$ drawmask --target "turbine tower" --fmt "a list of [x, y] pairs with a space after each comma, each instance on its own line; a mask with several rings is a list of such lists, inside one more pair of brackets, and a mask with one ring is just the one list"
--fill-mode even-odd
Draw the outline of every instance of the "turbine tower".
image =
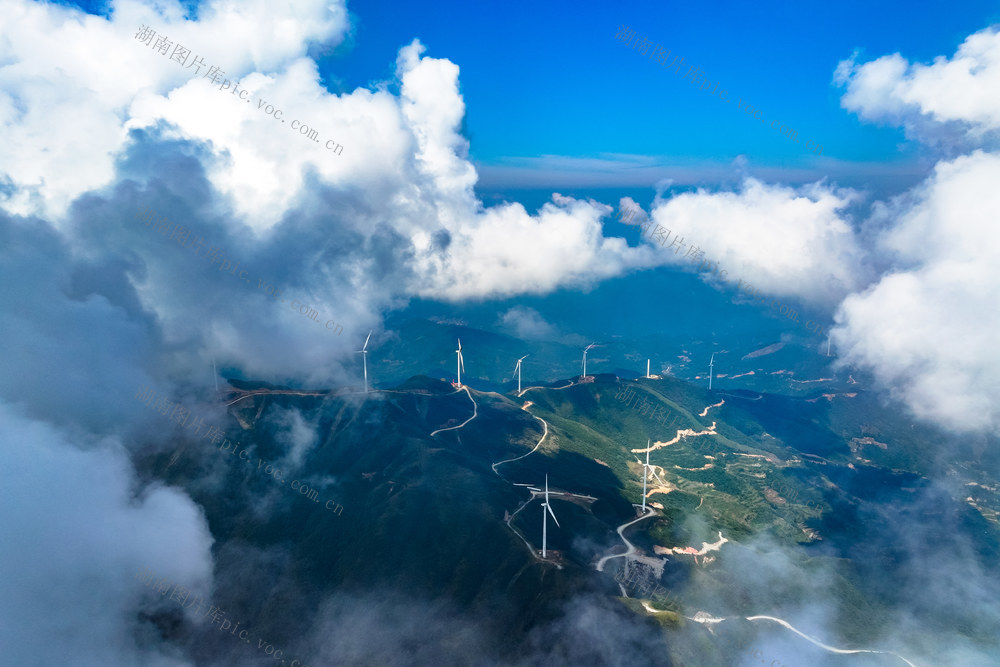
[[650, 359], [647, 359], [647, 372], [646, 377], [647, 379], [650, 378]]
[[545, 502], [542, 504], [543, 508], [543, 525], [542, 548], [542, 559], [546, 558], [547, 550], [547, 519], [546, 512], [551, 515], [557, 526], [559, 525], [555, 515], [549, 503], [549, 497], [547, 475], [546, 473], [545, 488]]
[[456, 350], [457, 358], [457, 383], [460, 388], [461, 386], [461, 371], [464, 370], [464, 362], [462, 353], [462, 349], [460, 339], [456, 339], [458, 340], [458, 349]]
[[712, 387], [712, 378], [714, 362], [714, 353], [713, 353], [710, 360], [709, 388], [710, 391]]
[[517, 374], [518, 380], [518, 393], [522, 392], [521, 391], [521, 364], [524, 358], [530, 355], [525, 355], [517, 361], [514, 372]]
[[356, 352], [363, 354], [364, 378], [364, 383], [365, 393], [368, 393], [367, 372], [366, 358], [367, 352], [367, 345], [370, 339], [371, 334], [373, 330], [370, 330], [362, 349]]
[[216, 367], [215, 359], [213, 357], [213, 371], [214, 375], [215, 385], [216, 394], [218, 394], [218, 375]]
[[832, 337], [833, 336], [828, 334], [828, 343], [827, 352], [826, 356], [830, 357], [830, 348]]
[[586, 369], [587, 353], [591, 348], [595, 346], [592, 342], [583, 352], [583, 362], [582, 360], [583, 373], [582, 378], [587, 378]]
[[646, 497], [647, 479], [649, 475], [648, 471], [650, 467], [649, 462], [649, 458], [651, 443], [651, 439], [648, 439], [647, 443], [646, 460], [645, 464], [643, 466], [643, 486], [642, 509], [644, 514], [646, 510]]

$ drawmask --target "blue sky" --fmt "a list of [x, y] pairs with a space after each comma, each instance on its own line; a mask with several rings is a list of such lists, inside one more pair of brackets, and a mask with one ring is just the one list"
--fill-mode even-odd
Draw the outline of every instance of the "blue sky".
[[769, 117], [779, 118], [824, 144], [823, 156], [842, 161], [893, 161], [907, 159], [913, 148], [897, 149], [904, 137], [901, 129], [868, 126], [840, 107], [841, 91], [831, 82], [835, 66], [858, 49], [866, 60], [899, 50], [912, 60], [929, 61], [938, 54], [951, 54], [966, 36], [1000, 19], [1000, 9], [994, 2], [961, 2], [944, 8], [938, 3], [805, 3], [795, 6], [783, 2], [659, 3], [471, 3], [463, 2], [409, 3], [366, 0], [348, 5], [358, 20], [353, 46], [326, 65], [332, 76], [340, 75], [347, 89], [389, 76], [397, 47], [419, 37], [433, 57], [447, 58], [459, 65], [472, 157], [483, 164], [508, 158], [547, 155], [586, 157], [616, 154], [652, 155], [675, 161], [708, 160], [727, 162], [743, 153], [755, 164], [803, 166], [816, 163], [807, 151], [719, 100], [613, 39], [621, 23], [684, 56], [737, 96], [751, 101]]
[[[450, 0], [420, 3], [389, 0], [363, 0], [347, 4], [353, 23], [351, 37], [331, 51], [316, 54], [326, 86], [336, 94], [392, 79], [397, 50], [417, 37], [432, 57], [449, 59], [460, 67], [460, 84], [466, 107], [465, 133], [470, 142], [470, 156], [477, 165], [522, 164], [518, 159], [545, 156], [612, 159], [621, 155], [651, 156], [654, 164], [684, 165], [726, 164], [742, 154], [751, 166], [802, 169], [811, 177], [821, 173], [830, 160], [861, 163], [917, 162], [919, 147], [907, 141], [901, 128], [863, 123], [839, 105], [842, 92], [831, 80], [837, 63], [857, 51], [863, 61], [899, 51], [912, 61], [930, 63], [936, 55], [951, 54], [966, 36], [1000, 20], [1000, 5], [983, 0], [954, 3], [896, 2], [785, 3], [781, 2], [655, 3], [651, 2], [607, 3], [469, 2]], [[727, 104], [615, 39], [620, 24], [684, 57], [685, 67], [696, 65], [728, 92], [733, 101]], [[752, 103], [768, 120], [778, 119], [823, 145], [822, 159], [737, 110], [737, 97]], [[90, 12], [99, 12], [93, 3], [79, 4]]]

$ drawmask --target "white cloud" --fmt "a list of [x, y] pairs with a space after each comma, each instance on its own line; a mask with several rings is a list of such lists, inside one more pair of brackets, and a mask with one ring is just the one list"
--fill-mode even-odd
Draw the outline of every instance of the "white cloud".
[[937, 57], [932, 65], [912, 64], [896, 53], [859, 66], [854, 59], [839, 64], [835, 79], [848, 87], [841, 104], [866, 119], [901, 122], [910, 134], [951, 154], [955, 148], [972, 153], [941, 162], [923, 183], [889, 202], [876, 204], [865, 228], [874, 231], [882, 257], [890, 264], [883, 277], [867, 291], [847, 297], [836, 317], [840, 325], [832, 334], [845, 363], [866, 366], [917, 415], [959, 432], [995, 430], [1000, 420], [1000, 360], [993, 338], [1000, 325], [996, 295], [1000, 285], [995, 263], [1000, 255], [1000, 236], [995, 223], [1000, 206], [996, 183], [1000, 181], [1000, 156], [981, 150], [995, 144], [1000, 126], [1000, 29], [993, 27], [968, 36], [952, 58]]
[[273, 415], [272, 419], [276, 429], [275, 442], [283, 446], [286, 450], [285, 455], [275, 466], [283, 470], [285, 474], [293, 473], [301, 467], [307, 453], [317, 445], [319, 434], [318, 423], [307, 420], [299, 410], [292, 408], [286, 409], [278, 406], [273, 409]]
[[[324, 0], [300, 0], [291, 5], [272, 6], [260, 0], [248, 3], [216, 2], [201, 6], [201, 21], [185, 21], [183, 7], [175, 2], [156, 3], [156, 9], [130, 0], [113, 1], [110, 20], [58, 5], [19, 0], [3, 0], [0, 27], [0, 129], [5, 137], [5, 149], [0, 155], [0, 168], [20, 189], [4, 205], [9, 212], [60, 215], [79, 194], [108, 184], [114, 177], [114, 159], [128, 144], [127, 128], [135, 124], [132, 114], [148, 107], [151, 96], [165, 96], [172, 90], [192, 86], [203, 92], [201, 113], [217, 120], [198, 123], [188, 117], [187, 124], [209, 129], [238, 117], [234, 103], [216, 90], [209, 101], [207, 80], [190, 81], [195, 69], [187, 68], [134, 39], [140, 25], [146, 24], [175, 43], [183, 44], [208, 65], [217, 65], [235, 80], [255, 71], [278, 72], [290, 67], [293, 82], [301, 79], [294, 66], [311, 42], [337, 43], [346, 31], [346, 10], [343, 4]], [[217, 148], [235, 147], [237, 137], [248, 144], [260, 139], [266, 142], [277, 131], [273, 119], [265, 132], [259, 118], [253, 119], [258, 136], [246, 137], [231, 129], [224, 132], [228, 141]], [[191, 116], [190, 95], [181, 95], [168, 115]], [[300, 118], [318, 123], [325, 119], [318, 114]]]
[[[742, 279], [769, 294], [832, 303], [863, 284], [862, 253], [850, 225], [839, 213], [857, 197], [855, 193], [817, 183], [797, 189], [778, 185], [769, 185], [748, 177], [739, 192], [710, 192], [702, 189], [655, 201], [652, 213], [653, 221], [672, 232], [665, 244], [657, 239], [652, 247], [662, 262], [699, 269], [685, 253], [698, 248], [713, 266], [699, 271], [708, 278], [718, 262], [718, 272], [727, 271], [724, 280], [732, 285]], [[686, 245], [667, 248], [675, 239]], [[644, 240], [653, 235], [647, 231]]]
[[[868, 120], [886, 120], [902, 123], [914, 134], [926, 140], [933, 139], [934, 135], [954, 134], [973, 141], [982, 141], [989, 134], [995, 139], [995, 131], [1000, 129], [1000, 106], [997, 92], [1000, 88], [1000, 28], [988, 28], [970, 36], [961, 44], [952, 58], [938, 56], [932, 65], [911, 64], [897, 53], [859, 65], [854, 58], [840, 62], [835, 74], [835, 81], [848, 88], [842, 99], [842, 106]], [[953, 124], [955, 127], [931, 127], [940, 124]]]
[[882, 234], [881, 246], [896, 257], [897, 267], [866, 292], [846, 298], [836, 319], [842, 324], [832, 334], [845, 364], [866, 365], [918, 415], [959, 431], [995, 430], [1000, 424], [1000, 356], [995, 335], [1000, 329], [1000, 275], [995, 268], [1000, 257], [1000, 230], [995, 223], [1000, 207], [1000, 156], [980, 152], [939, 164], [933, 177], [912, 193], [889, 204], [883, 214], [892, 217], [896, 223]]
[[[135, 2], [116, 3], [112, 20], [81, 16], [78, 11], [9, 0], [10, 11], [24, 20], [1, 28], [4, 67], [0, 73], [7, 95], [2, 118], [4, 134], [19, 138], [0, 160], [0, 171], [17, 186], [4, 205], [9, 212], [52, 214], [55, 227], [64, 228], [66, 207], [80, 195], [115, 182], [115, 160], [130, 152], [155, 163], [160, 151], [152, 147], [164, 138], [193, 141], [203, 152], [187, 168], [200, 166], [214, 189], [221, 194], [200, 212], [224, 218], [230, 234], [256, 229], [259, 242], [274, 243], [271, 233], [286, 218], [334, 201], [336, 221], [324, 220], [327, 233], [354, 230], [360, 237], [351, 240], [370, 243], [380, 225], [406, 247], [409, 277], [395, 282], [375, 303], [403, 296], [458, 299], [545, 293], [564, 286], [586, 287], [603, 278], [655, 263], [648, 248], [631, 249], [620, 239], [603, 238], [601, 220], [608, 207], [558, 196], [534, 216], [515, 204], [485, 209], [472, 193], [477, 174], [467, 158], [468, 143], [459, 131], [466, 107], [459, 91], [457, 66], [447, 60], [424, 57], [418, 40], [400, 50], [397, 61], [398, 97], [381, 88], [334, 95], [322, 89], [315, 63], [304, 55], [309, 41], [335, 43], [347, 30], [342, 6], [304, 0], [276, 15], [258, 3], [245, 6], [219, 2], [201, 7], [202, 21], [184, 21], [180, 5], [168, 4], [155, 12]], [[250, 105], [133, 38], [141, 23], [192, 49], [209, 65], [218, 65], [250, 95]], [[329, 294], [345, 291], [344, 274], [333, 276], [322, 266], [311, 273], [308, 298], [334, 312], [368, 309], [331, 303]], [[161, 293], [139, 290], [147, 304], [172, 327]], [[360, 257], [348, 293], [367, 288], [367, 268]], [[318, 130], [322, 143], [314, 143], [289, 127], [294, 119]], [[256, 108], [261, 99], [282, 109], [280, 120]], [[323, 146], [328, 137], [345, 146], [342, 155], [334, 155]], [[159, 176], [134, 175], [150, 183]]]
[[5, 576], [0, 577], [0, 645], [4, 646], [4, 660], [12, 664], [66, 664], [93, 665], [126, 664], [177, 665], [185, 663], [137, 645], [135, 628], [144, 585], [133, 576], [144, 567], [182, 586], [207, 594], [212, 582], [211, 537], [203, 513], [188, 497], [174, 489], [155, 486], [135, 496], [136, 483], [128, 457], [120, 445], [112, 442], [94, 443], [88, 451], [79, 450], [63, 434], [46, 425], [26, 419], [8, 405], [0, 401], [0, 449], [6, 477], [0, 499], [0, 557]]
[[506, 311], [501, 317], [501, 325], [509, 330], [515, 337], [528, 340], [553, 340], [557, 335], [556, 329], [550, 324], [534, 309], [521, 306], [516, 306]]

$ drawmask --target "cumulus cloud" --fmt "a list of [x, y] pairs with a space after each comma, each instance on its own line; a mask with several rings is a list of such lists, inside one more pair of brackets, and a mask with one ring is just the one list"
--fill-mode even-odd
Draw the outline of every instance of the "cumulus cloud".
[[[746, 178], [739, 192], [710, 192], [704, 189], [655, 200], [651, 215], [653, 222], [672, 232], [664, 242], [659, 238], [652, 247], [663, 262], [704, 272], [707, 280], [718, 263], [718, 273], [728, 272], [722, 279], [731, 285], [741, 279], [771, 295], [800, 298], [833, 304], [847, 293], [864, 285], [863, 253], [843, 210], [859, 196], [855, 192], [817, 183], [799, 188], [765, 184], [753, 178]], [[686, 254], [698, 248], [713, 267], [699, 269]], [[676, 240], [678, 245], [668, 247]]]
[[1000, 202], [994, 186], [1000, 176], [1000, 160], [994, 150], [1000, 127], [1000, 29], [992, 27], [968, 36], [951, 59], [939, 55], [932, 65], [912, 64], [896, 53], [859, 66], [855, 58], [840, 63], [834, 78], [847, 88], [841, 104], [866, 119], [901, 123], [910, 135], [940, 150], [946, 157], [924, 182], [892, 200], [876, 203], [865, 226], [876, 241], [886, 267], [881, 278], [866, 291], [847, 297], [835, 318], [841, 326], [831, 334], [842, 351], [842, 363], [866, 366], [917, 415], [959, 432], [995, 430], [1000, 416], [1000, 358], [989, 336], [999, 326], [995, 294], [999, 286], [994, 265], [1000, 253], [1000, 239], [994, 225]]
[[[73, 198], [114, 181], [114, 162], [129, 140], [127, 128], [151, 123], [159, 114], [203, 133], [216, 129], [217, 150], [233, 149], [239, 139], [258, 152], [275, 145], [276, 121], [253, 118], [253, 132], [244, 132], [240, 106], [226, 98], [231, 96], [211, 89], [204, 78], [133, 38], [143, 23], [202, 58], [206, 66], [217, 65], [235, 80], [251, 72], [283, 73], [290, 68], [288, 88], [304, 87], [301, 60], [312, 43], [336, 44], [346, 31], [346, 10], [342, 3], [308, 0], [276, 8], [259, 1], [247, 3], [216, 2], [202, 5], [200, 21], [185, 21], [183, 5], [169, 1], [151, 6], [128, 0], [114, 1], [110, 19], [83, 14], [74, 8], [25, 0], [4, 0], [4, 21], [0, 29], [0, 127], [7, 138], [0, 160], [0, 173], [8, 174], [18, 189], [7, 196], [5, 206], [10, 212], [62, 214]], [[176, 102], [167, 113], [156, 103], [176, 88]], [[250, 84], [262, 88], [265, 75]], [[260, 92], [282, 94], [285, 88]]]
[[1000, 309], [996, 308], [1000, 282], [995, 263], [1000, 255], [1000, 234], [995, 223], [1000, 201], [996, 185], [1000, 180], [1000, 156], [978, 152], [951, 161], [939, 163], [933, 176], [918, 189], [885, 205], [879, 214], [894, 221], [881, 237], [881, 246], [896, 258], [896, 267], [869, 290], [846, 298], [837, 317], [841, 325], [833, 334], [845, 364], [866, 365], [918, 415], [959, 431], [995, 430], [1000, 423], [1000, 354], [996, 349], [995, 331], [1000, 330]]
[[5, 661], [21, 664], [66, 664], [69, 655], [79, 665], [124, 664], [178, 665], [182, 661], [160, 654], [155, 647], [142, 647], [136, 638], [137, 617], [143, 586], [133, 575], [144, 567], [201, 593], [210, 589], [212, 572], [210, 553], [212, 540], [202, 511], [184, 494], [161, 486], [139, 489], [124, 448], [113, 440], [83, 442], [45, 424], [29, 419], [6, 403], [0, 401], [0, 448], [7, 476], [0, 499], [0, 560], [6, 575], [0, 579], [0, 645], [4, 645]]
[[521, 306], [516, 306], [504, 312], [500, 319], [503, 327], [511, 331], [513, 335], [519, 338], [529, 340], [542, 340], [551, 339], [557, 335], [555, 328], [550, 324], [534, 309]]
[[142, 271], [135, 258], [117, 257], [105, 262], [75, 261], [66, 238], [39, 220], [21, 220], [0, 214], [0, 281], [18, 288], [0, 293], [0, 328], [4, 332], [5, 344], [18, 353], [5, 356], [4, 372], [0, 374], [0, 398], [24, 408], [34, 418], [103, 433], [119, 431], [123, 422], [143, 421], [139, 403], [122, 399], [133, 394], [144, 384], [169, 392], [173, 383], [154, 371], [160, 340], [156, 326], [125, 277], [129, 271]]
[[861, 118], [903, 124], [912, 135], [931, 142], [962, 139], [979, 143], [987, 140], [996, 141], [1000, 127], [1000, 106], [997, 102], [997, 91], [1000, 87], [1000, 28], [991, 27], [971, 35], [960, 45], [952, 58], [938, 56], [931, 65], [909, 62], [898, 53], [881, 57], [871, 62], [859, 64], [856, 56], [839, 63], [833, 79], [847, 89], [841, 101], [842, 107], [858, 113]]
[[[9, 213], [45, 215], [58, 230], [73, 224], [70, 203], [96, 192], [110, 201], [120, 198], [123, 177], [140, 184], [139, 205], [152, 205], [206, 236], [261, 268], [284, 264], [277, 252], [300, 251], [298, 271], [282, 267], [287, 283], [305, 290], [303, 302], [320, 305], [363, 328], [380, 308], [411, 296], [454, 300], [546, 293], [562, 287], [586, 288], [605, 278], [657, 263], [648, 248], [631, 248], [621, 239], [603, 237], [601, 219], [611, 210], [603, 204], [556, 195], [534, 215], [517, 203], [485, 208], [472, 192], [477, 176], [460, 129], [465, 110], [455, 63], [423, 55], [425, 48], [416, 40], [400, 50], [396, 66], [400, 95], [389, 93], [389, 82], [339, 95], [324, 89], [309, 48], [335, 46], [347, 30], [343, 6], [305, 1], [277, 16], [258, 2], [236, 8], [220, 1], [200, 7], [200, 21], [186, 21], [179, 5], [168, 3], [154, 9], [131, 2], [116, 3], [110, 19], [82, 15], [73, 9], [9, 0], [9, 13], [20, 20], [1, 27], [3, 98], [0, 111], [5, 134], [18, 138], [0, 161], [0, 172], [9, 182], [2, 205]], [[141, 23], [187, 48], [249, 94], [249, 104], [134, 37]], [[244, 328], [214, 321], [208, 328], [219, 345], [247, 350], [248, 371], [264, 374], [278, 370], [288, 353], [269, 356]], [[140, 300], [178, 337], [186, 333], [166, 302], [177, 299], [152, 285], [139, 285]], [[304, 122], [344, 147], [340, 156], [289, 128], [292, 120]], [[372, 286], [370, 277], [386, 270], [395, 278], [387, 285]], [[283, 118], [260, 111], [261, 101], [282, 108]], [[105, 53], [108, 65], [99, 67], [91, 53]], [[171, 182], [170, 192], [152, 193], [163, 180]]]

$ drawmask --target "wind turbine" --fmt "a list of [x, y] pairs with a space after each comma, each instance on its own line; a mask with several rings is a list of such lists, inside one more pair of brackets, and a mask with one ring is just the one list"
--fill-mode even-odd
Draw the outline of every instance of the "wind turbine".
[[542, 548], [542, 559], [546, 558], [547, 548], [547, 519], [546, 512], [551, 515], [557, 526], [559, 525], [555, 515], [549, 503], [549, 496], [547, 475], [546, 473], [545, 486], [545, 501], [542, 505], [543, 509], [543, 525]]
[[461, 386], [461, 371], [464, 370], [464, 362], [462, 353], [462, 349], [460, 339], [456, 339], [458, 340], [458, 349], [456, 350], [457, 358], [457, 383], [460, 388]]
[[712, 377], [714, 362], [714, 352], [710, 360], [710, 367], [709, 386], [709, 390], [711, 390], [712, 386]]
[[367, 345], [370, 339], [373, 330], [370, 330], [362, 349], [355, 352], [363, 354], [364, 376], [364, 381], [365, 393], [368, 393], [367, 372], [366, 358], [367, 352]]
[[664, 488], [666, 485], [660, 477], [656, 473], [653, 467], [649, 463], [649, 453], [651, 446], [651, 440], [648, 440], [646, 462], [644, 465], [636, 456], [636, 461], [642, 465], [643, 465], [643, 501], [642, 505], [643, 511], [645, 514], [646, 506], [646, 486], [647, 476], [652, 475]]
[[582, 363], [583, 369], [583, 373], [582, 378], [586, 378], [587, 374], [586, 373], [586, 367], [587, 353], [590, 349], [596, 345], [592, 343], [583, 351], [583, 359]]
[[647, 359], [647, 372], [646, 377], [647, 379], [650, 378], [650, 359]]
[[833, 336], [828, 334], [828, 345], [827, 352], [826, 356], [830, 357], [830, 346], [832, 338], [832, 337]]
[[643, 486], [642, 509], [644, 514], [646, 510], [646, 488], [649, 466], [649, 458], [651, 443], [651, 439], [648, 439], [647, 443], [646, 460], [645, 464], [643, 466]]
[[215, 359], [213, 357], [213, 371], [214, 375], [215, 385], [216, 394], [218, 394], [218, 375], [216, 367]]
[[518, 392], [521, 393], [521, 364], [524, 358], [530, 355], [525, 355], [517, 361], [515, 371], [518, 377]]

